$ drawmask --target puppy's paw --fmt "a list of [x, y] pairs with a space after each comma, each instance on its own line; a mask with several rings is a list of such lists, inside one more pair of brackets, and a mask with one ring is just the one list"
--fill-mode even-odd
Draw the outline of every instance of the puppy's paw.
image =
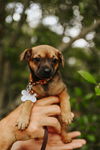
[[29, 118], [24, 118], [20, 117], [17, 121], [16, 126], [17, 126], [19, 130], [23, 130], [27, 128], [29, 124]]
[[67, 124], [67, 125], [71, 123], [74, 117], [74, 114], [71, 112], [69, 112], [65, 114], [63, 113], [62, 112], [61, 118], [63, 123]]
[[70, 143], [72, 140], [68, 135], [64, 136], [66, 135], [62, 135], [62, 141], [65, 143]]

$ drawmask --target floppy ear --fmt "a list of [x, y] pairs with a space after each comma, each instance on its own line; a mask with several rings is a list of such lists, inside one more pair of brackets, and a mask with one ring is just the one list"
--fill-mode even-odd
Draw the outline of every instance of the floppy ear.
[[32, 49], [26, 49], [21, 53], [20, 57], [20, 61], [27, 60], [25, 61], [29, 61], [31, 59], [32, 53]]
[[64, 68], [64, 59], [63, 55], [59, 50], [58, 53], [58, 57], [60, 61], [60, 62]]

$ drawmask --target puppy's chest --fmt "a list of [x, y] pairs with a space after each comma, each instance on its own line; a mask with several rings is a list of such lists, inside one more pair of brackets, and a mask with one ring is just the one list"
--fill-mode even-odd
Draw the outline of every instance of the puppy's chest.
[[33, 90], [38, 94], [39, 98], [47, 96], [55, 96], [60, 94], [64, 88], [65, 87], [64, 83], [59, 81], [60, 82], [51, 82], [47, 84], [43, 85], [39, 85], [34, 87]]

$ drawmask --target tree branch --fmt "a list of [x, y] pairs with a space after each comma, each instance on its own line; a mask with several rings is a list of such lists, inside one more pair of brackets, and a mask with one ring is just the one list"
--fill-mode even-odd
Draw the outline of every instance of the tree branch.
[[67, 43], [60, 43], [62, 44], [58, 46], [58, 50], [59, 49], [62, 51], [70, 47], [74, 41], [75, 41], [86, 36], [86, 34], [87, 34], [97, 28], [100, 24], [100, 19], [95, 22], [97, 23], [93, 23], [90, 27], [83, 29], [83, 30], [79, 35], [74, 38], [71, 39], [69, 43], [65, 44]]

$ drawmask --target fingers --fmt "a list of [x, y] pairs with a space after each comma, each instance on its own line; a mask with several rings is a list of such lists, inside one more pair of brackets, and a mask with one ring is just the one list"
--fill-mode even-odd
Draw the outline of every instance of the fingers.
[[74, 116], [74, 113], [71, 112], [72, 119], [73, 117], [74, 119], [75, 114]]
[[50, 105], [52, 106], [46, 106], [41, 108], [41, 114], [44, 114], [48, 116], [56, 115], [60, 115], [61, 111], [59, 106], [55, 105]]
[[37, 116], [42, 119], [44, 116], [50, 116], [54, 115], [52, 116], [56, 115], [60, 115], [61, 111], [60, 107], [57, 105], [53, 105], [49, 106], [41, 106], [43, 107], [39, 106], [34, 107], [34, 109], [32, 110], [32, 114], [31, 118], [33, 116]]
[[59, 101], [58, 97], [51, 96], [49, 97], [43, 98], [37, 101], [36, 104], [37, 105], [43, 106], [46, 105], [50, 105], [55, 103], [59, 103]]
[[68, 136], [72, 138], [76, 138], [76, 137], [81, 135], [82, 134], [78, 131], [74, 131], [69, 133], [68, 132]]
[[82, 139], [75, 139], [77, 140], [73, 140], [71, 143], [67, 144], [62, 145], [64, 146], [59, 147], [59, 150], [63, 149], [64, 150], [69, 150], [73, 149], [80, 148], [85, 144], [86, 144], [86, 141]]
[[44, 118], [41, 122], [42, 125], [45, 126], [49, 126], [54, 128], [58, 134], [61, 133], [61, 126], [59, 122], [56, 118], [52, 117], [46, 117], [48, 118]]
[[80, 143], [82, 145], [86, 144], [86, 140], [82, 139], [75, 139], [74, 138], [73, 143]]

